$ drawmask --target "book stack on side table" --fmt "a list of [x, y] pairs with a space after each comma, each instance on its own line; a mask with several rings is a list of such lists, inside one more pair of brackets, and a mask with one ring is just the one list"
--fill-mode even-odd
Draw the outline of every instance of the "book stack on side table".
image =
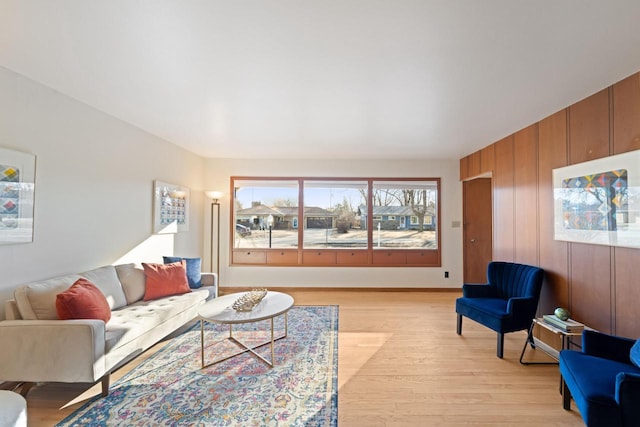
[[581, 323], [571, 319], [563, 320], [552, 314], [550, 315], [543, 315], [544, 322], [561, 330], [570, 333], [579, 333], [583, 331], [585, 326]]

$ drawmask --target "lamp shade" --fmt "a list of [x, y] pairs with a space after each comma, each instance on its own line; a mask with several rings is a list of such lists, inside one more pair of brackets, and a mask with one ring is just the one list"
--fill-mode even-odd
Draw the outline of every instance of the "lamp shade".
[[205, 192], [206, 196], [215, 201], [218, 201], [224, 194], [223, 192], [217, 191], [207, 191]]

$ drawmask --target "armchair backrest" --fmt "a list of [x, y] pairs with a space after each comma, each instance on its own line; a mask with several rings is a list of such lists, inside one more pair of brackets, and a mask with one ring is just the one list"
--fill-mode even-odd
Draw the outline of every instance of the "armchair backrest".
[[540, 295], [543, 279], [543, 270], [538, 267], [527, 265], [514, 263], [494, 261], [488, 264], [487, 276], [489, 284], [495, 286], [497, 293], [500, 298], [508, 299], [514, 297], [534, 297], [537, 301]]

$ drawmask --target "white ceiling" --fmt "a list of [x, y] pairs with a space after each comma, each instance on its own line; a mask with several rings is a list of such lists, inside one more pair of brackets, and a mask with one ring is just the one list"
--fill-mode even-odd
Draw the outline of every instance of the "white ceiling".
[[203, 156], [225, 158], [459, 158], [543, 118], [635, 72], [640, 70], [640, 0], [133, 0], [0, 0], [0, 65]]

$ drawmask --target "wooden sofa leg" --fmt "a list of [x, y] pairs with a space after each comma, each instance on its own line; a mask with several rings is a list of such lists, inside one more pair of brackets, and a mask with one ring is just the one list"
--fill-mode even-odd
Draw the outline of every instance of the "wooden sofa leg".
[[21, 384], [19, 388], [20, 388], [19, 394], [26, 398], [28, 393], [30, 390], [35, 384], [34, 382], [25, 382]]
[[497, 357], [502, 359], [503, 358], [504, 340], [504, 334], [502, 333], [497, 333]]
[[110, 377], [110, 373], [108, 373], [103, 376], [101, 380], [102, 388], [102, 397], [107, 397], [109, 393]]
[[457, 327], [456, 331], [458, 335], [461, 335], [462, 327], [462, 316], [461, 314], [457, 314]]
[[562, 379], [562, 387], [563, 405], [563, 409], [568, 411], [571, 410], [571, 394], [569, 389], [563, 377]]

